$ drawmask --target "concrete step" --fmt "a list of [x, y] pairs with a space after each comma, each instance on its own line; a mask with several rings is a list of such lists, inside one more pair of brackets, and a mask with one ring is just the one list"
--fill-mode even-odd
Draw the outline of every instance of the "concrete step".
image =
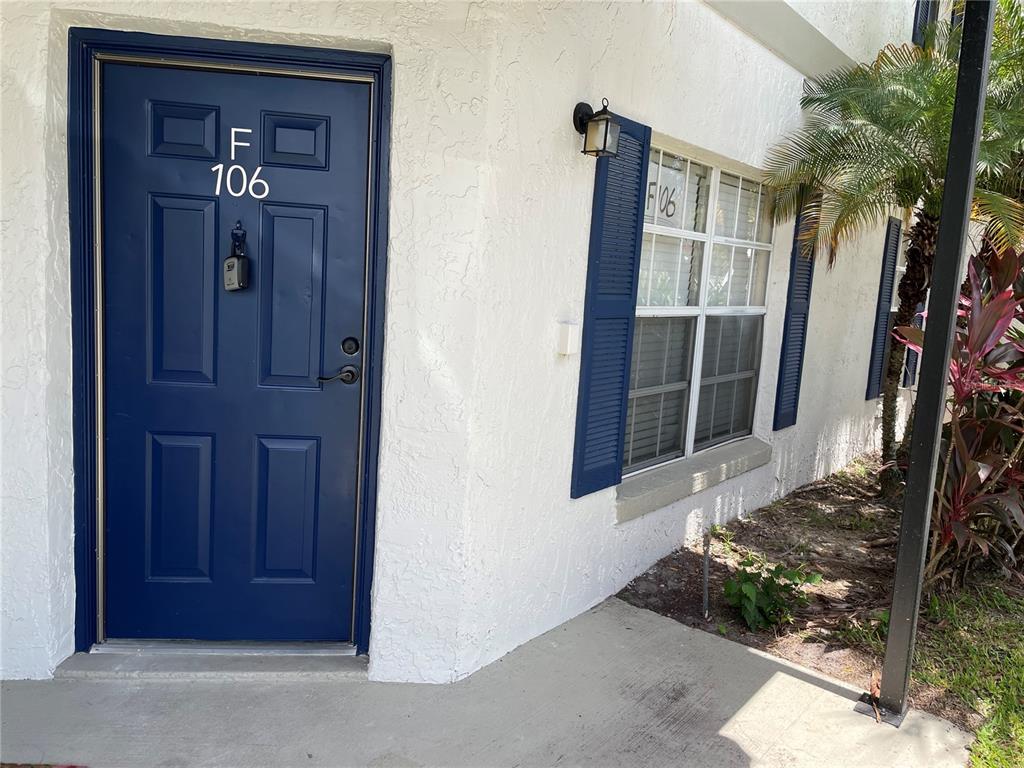
[[245, 680], [268, 681], [365, 681], [367, 677], [367, 657], [344, 654], [275, 654], [177, 653], [140, 651], [120, 653], [76, 653], [59, 665], [53, 674], [55, 679], [123, 680], [215, 680], [232, 681]]

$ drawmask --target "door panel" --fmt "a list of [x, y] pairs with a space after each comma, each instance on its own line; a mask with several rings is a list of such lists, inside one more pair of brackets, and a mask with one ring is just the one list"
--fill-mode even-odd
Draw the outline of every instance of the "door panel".
[[216, 106], [207, 106], [183, 103], [154, 102], [150, 106], [152, 136], [150, 154], [171, 157], [214, 159], [218, 156], [219, 110]]
[[197, 580], [206, 582], [210, 580], [210, 553], [212, 510], [213, 435], [148, 434], [147, 451], [147, 498], [146, 539], [148, 558], [146, 573], [147, 580]]
[[319, 448], [317, 440], [297, 438], [259, 438], [259, 470], [257, 482], [256, 559], [254, 578], [314, 580], [315, 530], [319, 469], [318, 460]]
[[263, 205], [262, 210], [262, 235], [264, 244], [261, 261], [260, 302], [260, 356], [261, 384], [268, 386], [318, 387], [317, 379], [321, 367], [323, 286], [324, 227], [325, 211], [321, 208], [275, 205]]
[[216, 278], [216, 201], [211, 199], [164, 196], [152, 196], [149, 246], [150, 306], [148, 322], [152, 367], [151, 377], [154, 382], [185, 382], [214, 384], [214, 367]]
[[[362, 351], [349, 355], [340, 348], [343, 338], [363, 339], [370, 102], [369, 83], [104, 62], [101, 93], [105, 442], [106, 632], [109, 637], [133, 637], [256, 640], [347, 640], [350, 636], [355, 536], [361, 378], [352, 384], [318, 381], [347, 365], [362, 366]], [[245, 231], [250, 278], [247, 289], [225, 291], [222, 275], [236, 221]]]

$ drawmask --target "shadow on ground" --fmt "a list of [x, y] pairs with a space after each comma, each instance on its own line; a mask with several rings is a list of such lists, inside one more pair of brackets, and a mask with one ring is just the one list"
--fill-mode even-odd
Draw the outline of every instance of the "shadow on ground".
[[914, 712], [899, 731], [852, 711], [857, 690], [613, 599], [523, 646], [465, 680], [446, 686], [354, 682], [77, 680], [4, 683], [2, 690], [2, 756], [5, 761], [131, 766], [507, 766], [516, 765], [685, 766], [842, 766], [846, 765], [963, 766], [968, 736], [942, 720]]

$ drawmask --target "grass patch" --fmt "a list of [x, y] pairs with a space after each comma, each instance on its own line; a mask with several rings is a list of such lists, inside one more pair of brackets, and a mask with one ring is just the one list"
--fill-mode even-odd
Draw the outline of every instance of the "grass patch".
[[862, 648], [868, 651], [876, 658], [883, 658], [889, 624], [889, 609], [881, 609], [875, 611], [866, 619], [847, 620], [831, 633], [832, 638], [847, 646]]
[[[949, 693], [984, 719], [971, 752], [971, 768], [1024, 768], [1024, 597], [1008, 593], [999, 584], [986, 584], [943, 596], [932, 596], [922, 612], [923, 621], [919, 627], [913, 676], [916, 680]], [[849, 621], [832, 633], [833, 639], [844, 645], [865, 649], [879, 659], [883, 656], [888, 625], [887, 612], [879, 612], [866, 621]]]
[[919, 634], [914, 675], [923, 682], [946, 689], [986, 719], [977, 733], [977, 741], [972, 750], [972, 767], [977, 768], [1021, 768], [1024, 764], [1024, 596], [1012, 594], [994, 583], [945, 596], [934, 596], [925, 610], [927, 629]]

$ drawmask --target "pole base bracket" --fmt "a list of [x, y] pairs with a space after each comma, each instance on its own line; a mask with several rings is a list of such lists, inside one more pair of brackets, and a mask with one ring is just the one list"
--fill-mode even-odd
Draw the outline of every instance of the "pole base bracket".
[[[861, 694], [857, 702], [854, 706], [854, 711], [868, 716], [873, 719], [877, 719], [875, 709], [872, 703], [872, 697], [866, 692]], [[882, 723], [888, 724], [899, 729], [907, 713], [894, 713], [878, 704], [878, 714]]]

